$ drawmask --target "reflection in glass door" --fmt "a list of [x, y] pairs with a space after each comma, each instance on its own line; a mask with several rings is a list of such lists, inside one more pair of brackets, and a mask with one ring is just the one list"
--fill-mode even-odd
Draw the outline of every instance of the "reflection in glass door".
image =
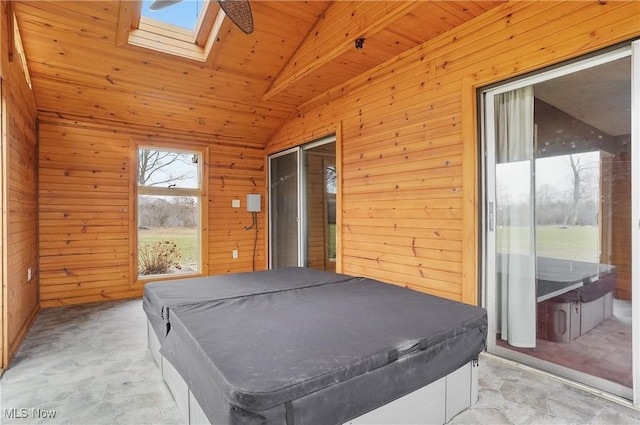
[[488, 90], [485, 94], [485, 178], [487, 230], [485, 251], [486, 301], [490, 316], [489, 351], [551, 372], [629, 399], [633, 399], [633, 353], [632, 343], [631, 224], [631, 70], [630, 49], [623, 49], [589, 60]]
[[270, 157], [269, 183], [270, 227], [270, 268], [274, 269], [299, 266], [298, 223], [298, 150], [295, 149]]
[[308, 145], [303, 149], [305, 177], [305, 215], [305, 267], [331, 271], [336, 271], [336, 198], [337, 184], [336, 161], [336, 143], [323, 141], [319, 144]]
[[336, 149], [335, 136], [272, 155], [269, 159], [270, 250], [270, 268], [274, 269], [279, 268], [301, 266], [332, 271], [336, 270], [337, 243], [336, 232], [336, 198], [337, 188]]

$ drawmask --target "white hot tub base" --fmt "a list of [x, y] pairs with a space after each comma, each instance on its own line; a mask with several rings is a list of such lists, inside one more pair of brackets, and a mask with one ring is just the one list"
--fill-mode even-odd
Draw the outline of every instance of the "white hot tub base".
[[[349, 425], [368, 424], [372, 425], [381, 424], [443, 424], [449, 421], [455, 416], [476, 402], [478, 398], [478, 367], [477, 362], [472, 361], [446, 376], [413, 392], [362, 415], [345, 423]], [[159, 354], [160, 343], [148, 321], [148, 345], [152, 355], [159, 367], [163, 377], [176, 402], [178, 408], [188, 424], [210, 424], [209, 420], [182, 377], [170, 363]]]

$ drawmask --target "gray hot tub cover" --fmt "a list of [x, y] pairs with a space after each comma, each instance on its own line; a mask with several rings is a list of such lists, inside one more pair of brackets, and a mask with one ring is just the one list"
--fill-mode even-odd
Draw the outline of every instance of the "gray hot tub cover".
[[437, 380], [472, 360], [484, 349], [486, 335], [486, 310], [479, 308], [364, 278], [353, 278], [333, 284], [301, 287], [295, 290], [275, 291], [196, 304], [181, 304], [172, 308], [172, 327], [160, 351], [182, 375], [205, 412], [213, 422], [240, 424], [267, 423], [341, 423]]
[[173, 306], [185, 305], [287, 290], [334, 283], [353, 278], [349, 276], [314, 269], [298, 267], [280, 269], [255, 272], [210, 276], [187, 279], [180, 279], [148, 283], [144, 286], [143, 303], [143, 308], [158, 338], [162, 341], [170, 329], [170, 311]]

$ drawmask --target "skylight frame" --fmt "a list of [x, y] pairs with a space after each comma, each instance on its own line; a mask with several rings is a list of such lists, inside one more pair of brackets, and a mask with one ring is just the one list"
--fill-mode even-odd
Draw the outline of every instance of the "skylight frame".
[[17, 54], [24, 76], [29, 88], [32, 89], [32, 83], [24, 49], [23, 43], [16, 16], [12, 13], [13, 27], [13, 41], [14, 45], [12, 46]]
[[216, 0], [204, 0], [202, 8], [193, 31], [171, 24], [166, 23], [152, 18], [141, 16], [142, 1], [137, 1], [137, 6], [131, 15], [121, 14], [120, 26], [128, 24], [122, 21], [129, 17], [130, 21], [126, 38], [126, 43], [132, 45], [202, 62], [206, 62], [216, 40], [226, 16]]

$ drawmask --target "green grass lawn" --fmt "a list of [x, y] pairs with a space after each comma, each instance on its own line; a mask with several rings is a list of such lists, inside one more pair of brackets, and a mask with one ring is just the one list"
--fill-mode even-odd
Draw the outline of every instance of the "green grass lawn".
[[336, 258], [336, 236], [337, 238], [336, 231], [336, 224], [329, 224], [329, 257], [332, 258]]
[[181, 257], [178, 263], [183, 267], [183, 271], [190, 271], [190, 267], [195, 266], [197, 269], [198, 257], [198, 236], [197, 229], [179, 228], [151, 228], [147, 229], [138, 229], [138, 242], [140, 247], [146, 244], [152, 244], [158, 241], [169, 241], [175, 243], [178, 251]]
[[[582, 261], [595, 262], [599, 261], [598, 232], [598, 226], [570, 226], [566, 227], [554, 225], [536, 226], [536, 251], [538, 256]], [[174, 228], [154, 228], [152, 229], [139, 229], [138, 236], [140, 245], [148, 244], [167, 240], [176, 244], [181, 256], [180, 264], [185, 268], [197, 265], [198, 261], [198, 234], [196, 229]], [[527, 246], [525, 241], [528, 240], [527, 229], [523, 227], [511, 227], [509, 231], [516, 232], [521, 243], [507, 249], [502, 239], [505, 235], [505, 228], [499, 227], [497, 234], [497, 244], [498, 252], [527, 253]], [[329, 246], [330, 252], [335, 252], [336, 247], [335, 232], [335, 225], [331, 224]]]
[[[547, 225], [543, 226], [536, 226], [536, 254], [540, 256], [563, 259], [593, 262], [599, 262], [599, 247], [598, 234], [599, 230], [597, 226], [570, 226]], [[502, 239], [506, 236], [506, 228], [499, 227], [497, 234], [497, 252], [527, 253], [528, 228], [522, 227], [510, 227], [509, 230], [516, 233], [521, 242], [508, 248]]]

